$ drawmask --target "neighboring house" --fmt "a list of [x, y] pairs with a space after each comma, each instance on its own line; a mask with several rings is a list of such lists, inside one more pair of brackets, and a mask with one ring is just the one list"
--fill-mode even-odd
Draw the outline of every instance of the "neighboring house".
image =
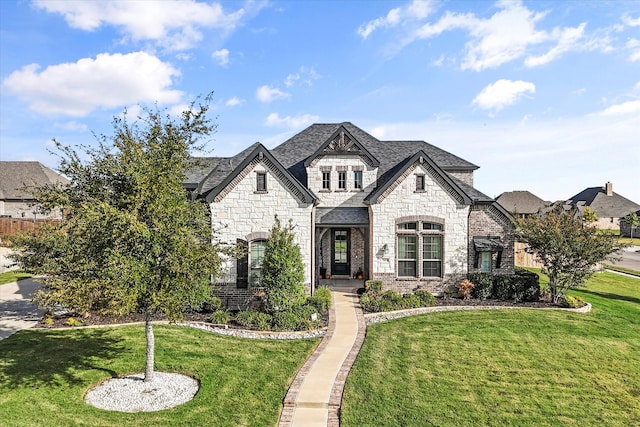
[[550, 206], [550, 202], [545, 201], [528, 191], [513, 191], [509, 192], [504, 192], [495, 199], [502, 207], [513, 215], [522, 218], [538, 213], [540, 210]]
[[61, 211], [56, 209], [48, 213], [42, 212], [38, 207], [37, 202], [29, 192], [29, 187], [60, 183], [67, 184], [68, 180], [62, 176], [38, 162], [32, 161], [0, 161], [0, 216], [4, 217], [38, 219], [61, 219]]
[[318, 285], [321, 273], [336, 278], [351, 278], [361, 271], [365, 279], [380, 279], [385, 289], [393, 289], [402, 293], [421, 288], [438, 294], [463, 280], [469, 272], [483, 271], [512, 274], [514, 270], [513, 255], [512, 216], [496, 202], [473, 187], [473, 173], [478, 167], [448, 152], [422, 141], [380, 141], [349, 122], [336, 124], [314, 124], [271, 150], [258, 143], [230, 158], [202, 158], [189, 173], [185, 186], [192, 196], [203, 199], [209, 204], [213, 229], [220, 240], [245, 246], [247, 257], [227, 262], [225, 275], [216, 286], [217, 293], [228, 306], [243, 306], [260, 285], [260, 271], [265, 245], [276, 214], [285, 223], [292, 219], [305, 266], [305, 284], [309, 291]]
[[[624, 237], [629, 237], [633, 236], [635, 238], [640, 238], [640, 225], [634, 227], [626, 221], [625, 222], [624, 217], [620, 219], [620, 235]], [[637, 217], [640, 218], [640, 210], [635, 212]], [[633, 231], [633, 233], [630, 232]]]
[[577, 209], [579, 213], [583, 212], [585, 207], [589, 207], [596, 213], [598, 220], [595, 224], [597, 228], [604, 229], [621, 230], [620, 220], [632, 212], [640, 210], [640, 205], [614, 192], [613, 191], [613, 184], [608, 182], [602, 187], [592, 187], [586, 189], [567, 200], [565, 204]]

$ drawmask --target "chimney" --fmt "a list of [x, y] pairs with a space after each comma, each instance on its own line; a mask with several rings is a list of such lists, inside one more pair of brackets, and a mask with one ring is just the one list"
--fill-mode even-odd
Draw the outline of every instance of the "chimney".
[[605, 192], [607, 196], [612, 196], [613, 193], [612, 188], [612, 184], [611, 182], [607, 182], [605, 185]]

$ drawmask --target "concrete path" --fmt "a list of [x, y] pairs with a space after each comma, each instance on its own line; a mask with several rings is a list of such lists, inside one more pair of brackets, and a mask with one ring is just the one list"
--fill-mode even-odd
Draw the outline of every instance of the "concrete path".
[[8, 337], [17, 331], [33, 327], [43, 315], [43, 311], [30, 302], [33, 294], [39, 289], [41, 285], [32, 279], [26, 279], [15, 282], [0, 285], [0, 340]]
[[365, 330], [364, 318], [360, 309], [357, 295], [350, 288], [333, 288], [332, 292], [333, 306], [327, 333], [321, 343], [296, 376], [285, 399], [280, 419], [279, 426], [284, 427], [295, 426], [314, 427], [339, 426], [338, 412], [340, 407], [344, 383], [364, 340]]

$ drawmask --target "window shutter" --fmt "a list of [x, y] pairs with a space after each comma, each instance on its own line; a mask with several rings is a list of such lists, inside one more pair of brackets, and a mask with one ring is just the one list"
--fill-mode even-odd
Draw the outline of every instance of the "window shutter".
[[476, 250], [474, 255], [474, 259], [473, 268], [478, 268], [479, 263], [479, 259], [480, 253]]
[[237, 271], [236, 284], [238, 289], [244, 289], [248, 288], [248, 242], [241, 239], [237, 239], [237, 243], [239, 247], [242, 252], [242, 256], [237, 259]]
[[502, 251], [498, 251], [497, 253], [496, 268], [498, 268], [499, 269], [501, 265], [502, 255]]

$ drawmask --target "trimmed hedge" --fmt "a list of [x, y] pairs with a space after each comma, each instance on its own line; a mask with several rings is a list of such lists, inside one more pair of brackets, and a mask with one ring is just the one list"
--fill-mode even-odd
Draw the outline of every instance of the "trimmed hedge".
[[472, 293], [472, 297], [479, 299], [488, 299], [511, 300], [515, 302], [539, 301], [540, 297], [540, 289], [539, 278], [537, 274], [517, 267], [514, 275], [495, 275], [487, 273], [473, 273], [469, 275], [469, 280], [475, 284]]
[[392, 290], [382, 291], [377, 291], [376, 281], [367, 281], [374, 282], [374, 286], [366, 286], [367, 290], [360, 298], [360, 304], [364, 311], [369, 312], [383, 312], [422, 307], [426, 307], [435, 305], [435, 297], [427, 291], [423, 290], [419, 290], [414, 293], [408, 293], [401, 295], [397, 292]]

